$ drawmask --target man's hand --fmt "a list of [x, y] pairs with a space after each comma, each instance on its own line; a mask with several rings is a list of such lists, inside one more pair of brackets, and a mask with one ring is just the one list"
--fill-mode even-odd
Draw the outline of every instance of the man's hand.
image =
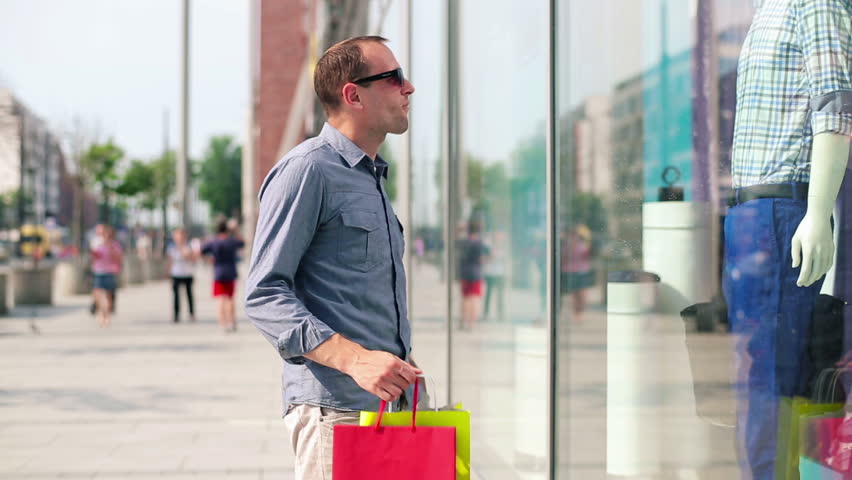
[[834, 247], [833, 236], [830, 223], [830, 217], [825, 218], [821, 215], [814, 215], [809, 212], [804, 216], [795, 233], [792, 240], [792, 267], [797, 268], [801, 263], [801, 270], [796, 284], [801, 287], [811, 285], [821, 278], [829, 270], [833, 263]]
[[396, 401], [408, 386], [413, 385], [422, 371], [392, 354], [387, 352], [367, 350], [360, 345], [345, 338], [339, 334], [335, 334], [312, 351], [304, 355], [308, 359], [342, 372], [353, 378], [360, 387], [386, 401]]
[[345, 372], [353, 378], [359, 386], [382, 399], [388, 401], [396, 401], [406, 389], [417, 381], [417, 377], [422, 371], [392, 354], [387, 352], [364, 350], [350, 364]]

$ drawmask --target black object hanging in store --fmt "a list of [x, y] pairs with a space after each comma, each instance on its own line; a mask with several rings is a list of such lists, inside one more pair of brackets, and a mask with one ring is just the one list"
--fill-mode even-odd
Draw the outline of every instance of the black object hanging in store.
[[681, 172], [677, 167], [669, 166], [663, 170], [662, 177], [665, 186], [659, 188], [658, 199], [660, 201], [684, 201], [684, 189], [681, 187], [673, 186], [681, 179]]

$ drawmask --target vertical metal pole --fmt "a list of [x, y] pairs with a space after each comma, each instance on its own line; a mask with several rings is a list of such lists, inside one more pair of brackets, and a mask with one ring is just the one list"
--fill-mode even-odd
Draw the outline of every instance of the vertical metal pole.
[[179, 147], [176, 165], [176, 174], [177, 196], [179, 215], [179, 224], [189, 228], [188, 189], [188, 159], [189, 143], [188, 139], [189, 123], [189, 56], [190, 0], [183, 0], [183, 17], [181, 51], [181, 121]]
[[25, 114], [22, 108], [15, 111], [18, 115], [20, 144], [19, 145], [20, 167], [20, 179], [18, 191], [18, 226], [19, 228], [26, 223], [25, 200], [27, 190], [26, 183], [28, 179], [26, 176], [28, 169], [26, 142]]
[[[413, 228], [412, 205], [412, 179], [413, 173], [411, 139], [413, 128], [413, 120], [410, 113], [408, 133], [400, 137], [403, 154], [402, 160], [398, 166], [398, 177], [400, 183], [398, 190], [398, 198], [402, 215], [401, 219], [406, 228], [404, 241], [411, 246]], [[413, 78], [412, 39], [412, 24], [411, 20], [412, 0], [401, 3], [401, 16], [400, 20], [404, 41], [402, 54], [405, 58], [403, 62], [410, 79]], [[411, 322], [411, 314], [413, 310], [413, 278], [411, 274], [413, 270], [413, 257], [411, 248], [406, 248], [403, 261], [409, 275], [407, 283], [407, 291], [409, 322]]]
[[[166, 108], [163, 113], [163, 156], [169, 155], [170, 145], [169, 130], [170, 114], [168, 109]], [[169, 237], [169, 233], [166, 227], [168, 223], [167, 212], [167, 208], [161, 208], [161, 215], [162, 213], [161, 224], [163, 227], [162, 236], [160, 239], [162, 248], [159, 250], [165, 255]], [[157, 251], [155, 249], [151, 251]]]
[[447, 342], [448, 348], [447, 371], [447, 395], [449, 403], [453, 401], [453, 341], [453, 289], [454, 267], [457, 254], [455, 232], [457, 220], [457, 209], [459, 205], [457, 177], [454, 173], [458, 167], [460, 155], [459, 148], [460, 131], [459, 118], [459, 98], [458, 58], [459, 0], [447, 0], [447, 48], [446, 119], [445, 145], [446, 153], [443, 157], [443, 178], [445, 193], [445, 261], [447, 305]]
[[557, 0], [549, 0], [548, 64], [547, 141], [546, 193], [547, 199], [546, 229], [548, 233], [547, 242], [547, 275], [546, 282], [549, 299], [547, 304], [548, 366], [547, 376], [548, 380], [548, 455], [547, 478], [556, 479], [557, 456], [558, 414], [557, 410], [559, 391], [557, 368], [559, 343], [557, 330], [560, 301], [559, 288], [559, 228], [558, 224], [559, 200], [559, 182], [560, 178], [558, 148], [559, 135], [558, 72], [558, 46], [557, 41], [558, 11]]

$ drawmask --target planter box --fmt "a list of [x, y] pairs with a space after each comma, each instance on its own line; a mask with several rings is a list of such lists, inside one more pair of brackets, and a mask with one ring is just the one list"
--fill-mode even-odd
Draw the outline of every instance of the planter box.
[[54, 265], [41, 265], [36, 267], [18, 267], [14, 269], [12, 274], [15, 305], [52, 305], [53, 295], [53, 281]]
[[55, 286], [57, 294], [61, 296], [82, 295], [91, 293], [92, 287], [92, 281], [91, 277], [87, 275], [87, 259], [83, 258], [59, 262], [56, 266], [54, 277]]

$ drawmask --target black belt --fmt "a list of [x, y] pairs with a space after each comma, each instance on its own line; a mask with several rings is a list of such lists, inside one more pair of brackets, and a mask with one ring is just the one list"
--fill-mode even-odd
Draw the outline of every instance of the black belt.
[[789, 183], [785, 184], [765, 184], [755, 185], [734, 190], [734, 195], [728, 200], [728, 206], [736, 206], [752, 200], [764, 198], [785, 198], [806, 201], [808, 193], [808, 183]]

